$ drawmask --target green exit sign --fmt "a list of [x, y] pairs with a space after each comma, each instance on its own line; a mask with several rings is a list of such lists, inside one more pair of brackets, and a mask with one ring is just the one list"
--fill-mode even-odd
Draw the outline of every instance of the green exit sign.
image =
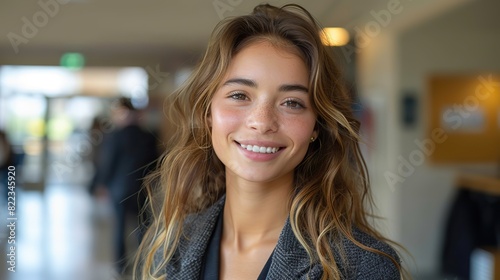
[[63, 54], [60, 60], [60, 65], [67, 68], [72, 69], [80, 69], [84, 67], [85, 62], [85, 58], [82, 54], [78, 53], [70, 52], [71, 53], [67, 53]]

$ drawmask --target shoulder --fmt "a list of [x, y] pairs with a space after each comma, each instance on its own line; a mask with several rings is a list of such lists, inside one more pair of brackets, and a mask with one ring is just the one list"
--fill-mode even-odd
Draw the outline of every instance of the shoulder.
[[215, 226], [219, 215], [223, 208], [225, 200], [222, 198], [207, 209], [197, 213], [190, 214], [184, 219], [182, 227], [182, 236], [177, 245], [177, 249], [181, 257], [192, 257], [199, 258], [204, 252]]
[[188, 234], [200, 228], [203, 229], [211, 229], [215, 225], [217, 218], [222, 210], [225, 202], [225, 197], [223, 197], [217, 201], [217, 202], [206, 209], [196, 213], [189, 214], [185, 219], [183, 223], [183, 233]]
[[[201, 261], [220, 212], [222, 211], [225, 199], [221, 198], [218, 202], [206, 209], [198, 213], [194, 213], [187, 216], [183, 221], [181, 237], [179, 241], [176, 245], [176, 249], [172, 257], [166, 264], [166, 266], [162, 271], [173, 279], [192, 279], [199, 271], [201, 267]], [[163, 262], [163, 250], [161, 249], [155, 253], [155, 265], [158, 266]]]
[[127, 125], [116, 130], [117, 134], [120, 135], [141, 135], [142, 133], [142, 128], [136, 124], [129, 124], [131, 125]]
[[[373, 236], [361, 231], [357, 229], [353, 229], [353, 236], [357, 241], [365, 246], [377, 251], [375, 252], [360, 247], [347, 239], [343, 243], [346, 256], [346, 271], [349, 271], [350, 278], [359, 279], [400, 279], [400, 271], [396, 265], [388, 256], [392, 257], [397, 263], [400, 263], [400, 259], [394, 248], [385, 242], [378, 239]], [[384, 254], [389, 256], [382, 255]]]
[[[399, 270], [396, 264], [389, 258], [383, 254], [390, 256], [398, 263], [400, 262], [399, 256], [393, 248], [385, 242], [377, 239], [373, 236], [353, 228], [352, 234], [357, 243], [355, 243], [344, 236], [339, 239], [331, 240], [331, 249], [342, 279], [371, 280], [387, 279], [392, 280], [401, 279]], [[294, 233], [288, 219], [278, 241], [277, 247], [274, 252], [269, 274], [267, 279], [321, 279], [323, 269], [317, 258], [313, 259], [314, 264], [311, 264], [311, 260], [306, 250], [298, 240]], [[362, 247], [358, 246], [359, 243], [363, 245]]]

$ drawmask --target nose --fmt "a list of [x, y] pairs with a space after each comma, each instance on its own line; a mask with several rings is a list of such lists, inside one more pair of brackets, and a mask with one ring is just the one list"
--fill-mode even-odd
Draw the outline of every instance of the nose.
[[277, 131], [279, 126], [278, 121], [277, 110], [271, 102], [264, 102], [260, 103], [257, 103], [253, 105], [247, 117], [247, 126], [251, 129], [263, 134], [275, 132]]

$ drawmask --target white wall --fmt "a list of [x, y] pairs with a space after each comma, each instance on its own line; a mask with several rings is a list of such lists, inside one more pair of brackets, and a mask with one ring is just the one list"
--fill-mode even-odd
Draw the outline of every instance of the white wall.
[[378, 38], [370, 43], [370, 47], [365, 49], [359, 54], [358, 61], [359, 72], [358, 77], [358, 87], [361, 98], [374, 116], [373, 128], [374, 134], [371, 138], [367, 136], [364, 137], [367, 142], [369, 152], [365, 155], [370, 175], [372, 190], [377, 209], [377, 214], [385, 218], [385, 221], [378, 221], [378, 229], [391, 239], [396, 240], [400, 239], [399, 233], [400, 229], [397, 199], [398, 194], [395, 189], [387, 184], [384, 175], [385, 171], [393, 169], [394, 162], [392, 159], [397, 157], [399, 142], [399, 133], [396, 123], [398, 107], [396, 101], [398, 79], [397, 72], [396, 49], [395, 39], [392, 34], [381, 34]]
[[[383, 173], [390, 172], [398, 174], [397, 169], [401, 164], [401, 158], [408, 160], [411, 153], [419, 149], [413, 141], [426, 139], [426, 81], [430, 74], [469, 73], [500, 73], [500, 18], [497, 13], [500, 9], [500, 1], [482, 0], [452, 5], [435, 7], [431, 1], [427, 5], [412, 6], [415, 2], [403, 2], [405, 6], [401, 13], [393, 16], [393, 21], [376, 35], [367, 46], [358, 49], [358, 77], [360, 94], [375, 112], [376, 134], [374, 140], [372, 153], [368, 160], [374, 194], [381, 215], [387, 217], [387, 222], [381, 225], [382, 230], [409, 250], [415, 262], [407, 258], [407, 265], [415, 277], [438, 274], [439, 270], [442, 241], [447, 212], [454, 193], [454, 180], [458, 171], [466, 168], [493, 172], [495, 166], [437, 166], [429, 164], [426, 159], [422, 164], [417, 164], [413, 173], [394, 186], [386, 180]], [[415, 92], [417, 99], [418, 113], [416, 126], [405, 129], [401, 120], [401, 97], [405, 91]], [[363, 21], [357, 22], [356, 26], [364, 27], [372, 18], [368, 17]], [[412, 20], [403, 21], [405, 17]]]
[[[500, 18], [497, 13], [500, 9], [500, 1], [485, 0], [469, 3], [435, 19], [406, 31], [399, 36], [400, 92], [407, 90], [417, 93], [419, 109], [416, 128], [402, 129], [400, 143], [402, 155], [407, 158], [413, 150], [419, 149], [414, 143], [415, 139], [422, 140], [426, 138], [426, 112], [427, 78], [433, 74], [465, 73], [469, 74], [500, 73]], [[416, 169], [415, 173], [407, 178], [400, 188], [400, 202], [403, 207], [400, 208], [401, 224], [401, 241], [411, 252], [417, 261], [419, 272], [424, 273], [437, 271], [439, 266], [444, 226], [450, 204], [453, 198], [455, 174], [466, 166], [443, 165], [437, 166], [426, 163]], [[467, 166], [470, 169], [489, 169], [494, 170], [494, 166]]]

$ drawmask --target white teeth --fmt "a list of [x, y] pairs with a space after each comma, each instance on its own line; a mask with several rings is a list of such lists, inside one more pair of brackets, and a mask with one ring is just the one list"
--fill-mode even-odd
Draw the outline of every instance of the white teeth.
[[262, 147], [254, 145], [248, 145], [240, 144], [241, 146], [249, 151], [251, 151], [257, 153], [276, 153], [279, 149], [280, 148], [272, 147]]

